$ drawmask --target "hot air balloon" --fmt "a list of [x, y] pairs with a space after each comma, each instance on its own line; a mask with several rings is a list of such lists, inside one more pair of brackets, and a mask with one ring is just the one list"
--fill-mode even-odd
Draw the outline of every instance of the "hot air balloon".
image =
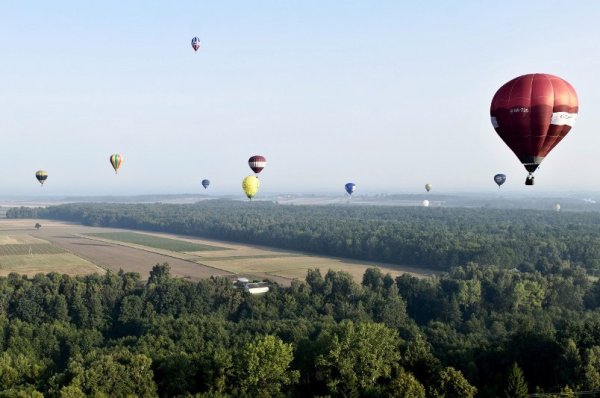
[[494, 180], [495, 182], [498, 186], [500, 189], [500, 186], [504, 184], [506, 180], [506, 175], [504, 174], [497, 174], [494, 176]]
[[266, 165], [266, 158], [262, 156], [258, 155], [253, 155], [255, 156], [250, 157], [248, 161], [249, 167], [257, 174], [258, 174], [263, 170]]
[[432, 188], [432, 184], [431, 183], [427, 183], [426, 185], [425, 183], [425, 188], [428, 193]]
[[345, 189], [347, 193], [351, 196], [352, 194], [356, 189], [356, 185], [354, 183], [348, 182], [350, 183], [345, 184]]
[[559, 77], [547, 74], [528, 74], [516, 78], [503, 85], [493, 97], [490, 110], [491, 121], [496, 131], [500, 137], [516, 155], [529, 173], [525, 185], [534, 185], [534, 178], [533, 173], [548, 154], [568, 133], [576, 121], [578, 110], [578, 100], [576, 92], [570, 84]]
[[259, 184], [259, 179], [255, 176], [248, 176], [243, 179], [242, 183], [242, 187], [244, 191], [244, 192], [249, 199], [251, 199], [255, 196], [258, 191], [260, 183]]
[[558, 212], [561, 210], [561, 205], [557, 203], [557, 204], [554, 205], [554, 209], [557, 213]]
[[207, 179], [203, 179], [201, 183], [205, 189], [210, 185], [210, 181]]
[[429, 200], [425, 200], [422, 202], [422, 206], [425, 207], [429, 207], [430, 203]]
[[116, 174], [118, 173], [118, 171], [122, 164], [123, 160], [123, 156], [119, 154], [114, 154], [109, 157], [109, 159], [111, 164], [114, 169]]
[[194, 51], [197, 51], [200, 47], [200, 39], [198, 37], [194, 37], [191, 42], [192, 48], [193, 46]]
[[43, 170], [38, 170], [35, 174], [36, 179], [39, 181], [42, 186], [43, 186], [44, 183], [48, 176], [48, 175], [47, 171]]

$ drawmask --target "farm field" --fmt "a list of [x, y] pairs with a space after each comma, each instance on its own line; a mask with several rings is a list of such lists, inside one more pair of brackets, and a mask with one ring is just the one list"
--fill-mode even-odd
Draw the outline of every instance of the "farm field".
[[0, 276], [5, 276], [12, 272], [30, 276], [40, 273], [56, 272], [61, 274], [80, 275], [101, 272], [105, 271], [94, 264], [44, 240], [32, 236], [23, 230], [21, 224], [8, 224], [2, 224], [2, 231], [0, 231]]
[[[428, 270], [312, 255], [263, 247], [168, 234], [94, 227], [43, 220], [39, 220], [43, 227], [37, 230], [33, 227], [35, 220], [0, 220], [0, 275], [16, 272], [32, 275], [38, 272], [63, 272], [73, 274], [86, 274], [92, 272], [102, 272], [109, 269], [117, 272], [121, 269], [127, 272], [138, 272], [142, 278], [147, 278], [154, 264], [168, 262], [174, 276], [194, 280], [217, 276], [233, 277], [243, 276], [255, 279], [270, 279], [284, 285], [289, 285], [293, 279], [304, 279], [308, 269], [320, 269], [323, 274], [330, 270], [349, 272], [358, 282], [368, 267], [378, 266], [383, 272], [397, 276], [406, 272], [418, 277], [425, 277], [436, 273]], [[30, 256], [39, 258], [27, 261]]]
[[107, 232], [103, 233], [98, 233], [86, 234], [89, 236], [111, 240], [120, 242], [149, 247], [176, 252], [193, 252], [213, 250], [223, 250], [223, 248], [176, 239], [166, 238], [147, 234], [131, 232]]
[[96, 273], [104, 273], [105, 270], [92, 263], [73, 254], [64, 252], [60, 254], [8, 255], [4, 255], [0, 256], [0, 276], [6, 276], [10, 273], [13, 272], [29, 276], [33, 276], [39, 273], [46, 273], [55, 272], [60, 274], [77, 275], [82, 275]]

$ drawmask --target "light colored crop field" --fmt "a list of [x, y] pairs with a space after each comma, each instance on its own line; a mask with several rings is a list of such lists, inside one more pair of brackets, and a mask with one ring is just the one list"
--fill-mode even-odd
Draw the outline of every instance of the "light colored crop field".
[[80, 275], [95, 273], [104, 273], [105, 270], [81, 258], [69, 253], [63, 253], [61, 254], [35, 255], [18, 255], [4, 256], [0, 257], [0, 276], [5, 276], [12, 272], [32, 276], [39, 273], [45, 273], [56, 272], [61, 274]]
[[423, 277], [430, 273], [425, 270], [408, 267], [380, 266], [375, 263], [364, 262], [334, 258], [296, 254], [292, 256], [281, 255], [277, 256], [251, 258], [244, 256], [237, 258], [223, 259], [219, 258], [215, 259], [203, 258], [199, 260], [204, 264], [218, 268], [240, 275], [253, 275], [262, 274], [276, 276], [288, 279], [304, 279], [309, 269], [320, 269], [323, 275], [329, 270], [349, 272], [358, 281], [362, 281], [362, 276], [367, 268], [374, 267], [380, 268], [383, 273], [389, 273], [394, 277], [406, 273], [416, 276]]
[[187, 241], [176, 239], [165, 238], [153, 235], [131, 232], [108, 232], [106, 233], [99, 233], [85, 234], [89, 236], [106, 239], [119, 242], [143, 246], [175, 252], [198, 252], [216, 250], [223, 250], [225, 249], [203, 244], [195, 243]]
[[0, 245], [21, 245], [44, 244], [48, 244], [48, 242], [44, 240], [30, 236], [29, 234], [9, 235], [0, 234]]
[[13, 233], [20, 230], [35, 231], [34, 227], [37, 221], [42, 225], [42, 229], [57, 228], [55, 227], [61, 228], [67, 226], [76, 226], [76, 224], [65, 222], [49, 220], [18, 219], [0, 219], [0, 232], [4, 231], [8, 231], [9, 233]]
[[65, 250], [55, 246], [48, 243], [43, 243], [41, 244], [10, 244], [0, 245], [0, 256], [29, 255], [34, 255], [57, 254], [64, 253]]

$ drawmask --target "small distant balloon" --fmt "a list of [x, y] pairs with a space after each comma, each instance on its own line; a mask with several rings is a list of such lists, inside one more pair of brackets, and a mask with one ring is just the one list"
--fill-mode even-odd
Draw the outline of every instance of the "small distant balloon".
[[260, 185], [259, 180], [257, 177], [252, 175], [253, 176], [248, 176], [243, 179], [242, 183], [242, 187], [244, 192], [249, 199], [252, 199], [257, 193]]
[[200, 47], [200, 39], [198, 37], [194, 37], [191, 42], [192, 48], [193, 46], [194, 51], [197, 51]]
[[494, 176], [494, 180], [495, 182], [498, 186], [499, 187], [505, 183], [506, 179], [506, 175], [504, 174], [497, 174]]
[[351, 196], [352, 194], [356, 189], [356, 185], [354, 183], [348, 182], [350, 183], [345, 184], [345, 189], [347, 193]]
[[122, 164], [123, 160], [123, 156], [119, 154], [114, 154], [109, 157], [109, 159], [111, 164], [114, 169], [116, 174], [118, 173], [118, 171]]
[[432, 184], [431, 183], [427, 183], [426, 185], [425, 183], [425, 188], [428, 193], [432, 188]]
[[210, 181], [207, 179], [203, 179], [201, 183], [204, 188], [206, 189], [210, 185]]
[[47, 171], [43, 170], [38, 170], [35, 174], [36, 178], [40, 183], [43, 187], [43, 185], [46, 180], [48, 176], [48, 175]]
[[258, 174], [263, 170], [266, 165], [267, 160], [264, 156], [258, 155], [254, 155], [249, 158], [248, 162], [249, 166], [254, 172], [254, 173]]
[[557, 204], [554, 205], [554, 209], [556, 212], [560, 212], [561, 208], [561, 205], [557, 203]]
[[430, 203], [429, 200], [425, 200], [422, 202], [422, 206], [425, 207], [429, 207]]

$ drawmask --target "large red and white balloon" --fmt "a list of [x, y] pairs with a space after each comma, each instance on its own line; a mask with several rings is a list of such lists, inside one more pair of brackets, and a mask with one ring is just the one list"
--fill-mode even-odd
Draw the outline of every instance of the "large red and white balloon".
[[533, 185], [533, 173], [548, 154], [569, 132], [575, 123], [578, 112], [578, 100], [576, 92], [570, 84], [559, 77], [547, 74], [527, 74], [516, 78], [508, 82], [498, 89], [492, 100], [490, 111], [492, 124], [500, 137], [516, 155], [529, 173], [526, 184]]

